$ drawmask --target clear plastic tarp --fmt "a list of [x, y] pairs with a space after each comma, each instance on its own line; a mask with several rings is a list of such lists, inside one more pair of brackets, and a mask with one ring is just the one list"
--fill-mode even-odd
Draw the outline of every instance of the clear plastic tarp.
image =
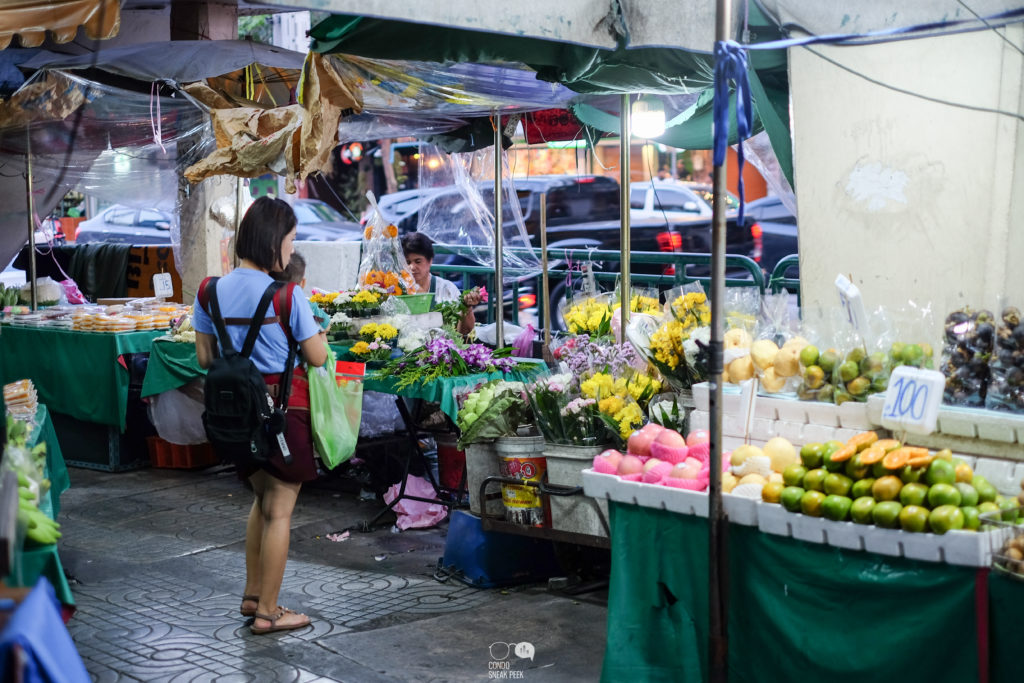
[[[419, 188], [430, 190], [423, 197], [419, 210], [418, 230], [438, 243], [469, 247], [472, 260], [489, 267], [495, 266], [494, 173], [494, 146], [470, 153], [448, 154], [432, 145], [421, 144], [420, 149], [420, 171]], [[537, 273], [540, 269], [539, 258], [532, 250], [526, 253], [511, 251], [532, 246], [525, 226], [519, 201], [513, 184], [506, 153], [502, 151], [502, 261], [505, 278], [515, 278]]]
[[[150, 92], [140, 92], [99, 84], [62, 71], [46, 71], [35, 74], [18, 92], [0, 106], [0, 174], [8, 178], [23, 175], [30, 133], [37, 216], [45, 217], [68, 190], [77, 189], [109, 203], [172, 211], [177, 204], [179, 179], [183, 169], [214, 150], [207, 112], [167, 86], [154, 85]], [[0, 260], [7, 263], [27, 240], [27, 205], [13, 200], [0, 213]], [[23, 181], [21, 192], [19, 198], [26, 196]]]
[[346, 80], [358, 82], [363, 101], [363, 114], [344, 118], [339, 128], [339, 143], [385, 137], [423, 137], [460, 128], [473, 118], [491, 115], [496, 109], [505, 113], [535, 111], [552, 108], [564, 108], [581, 97], [562, 85], [538, 80], [534, 71], [520, 65], [500, 65], [467, 63], [443, 64], [428, 62], [379, 60], [343, 55], [332, 55], [332, 64]]

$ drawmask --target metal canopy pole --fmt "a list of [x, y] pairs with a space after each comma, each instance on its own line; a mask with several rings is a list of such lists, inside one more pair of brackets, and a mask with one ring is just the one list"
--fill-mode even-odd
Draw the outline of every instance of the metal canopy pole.
[[503, 312], [504, 285], [503, 280], [503, 240], [502, 217], [502, 125], [500, 112], [495, 111], [494, 141], [494, 207], [495, 229], [495, 268], [496, 300], [496, 348], [504, 347]]
[[[726, 229], [726, 187], [727, 173], [724, 165], [714, 165], [713, 170], [713, 204], [711, 281], [710, 394], [709, 406], [710, 412], [709, 553], [709, 645], [710, 681], [714, 683], [726, 683], [728, 676], [728, 613], [727, 609], [728, 565], [727, 526], [724, 515], [722, 496], [722, 387], [724, 332], [723, 308], [725, 273]], [[731, 0], [717, 0], [715, 42], [728, 40], [730, 33]], [[729, 131], [715, 131], [720, 135]]]
[[621, 319], [620, 344], [626, 345], [626, 330], [629, 320], [630, 300], [630, 262], [631, 254], [630, 231], [630, 161], [631, 121], [630, 98], [629, 94], [621, 94], [620, 99], [620, 249], [621, 254], [620, 271], [620, 313]]
[[542, 273], [542, 293], [541, 304], [544, 312], [542, 322], [544, 330], [543, 337], [543, 342], [546, 347], [550, 347], [551, 339], [550, 328], [551, 320], [548, 265], [547, 242], [546, 230], [547, 226], [546, 205], [546, 191], [539, 194], [540, 226], [541, 263]]
[[33, 180], [32, 163], [31, 138], [30, 128], [26, 128], [26, 171], [28, 234], [29, 254], [28, 275], [30, 287], [30, 307], [33, 312], [37, 310], [38, 300], [37, 290], [36, 253], [34, 214]]

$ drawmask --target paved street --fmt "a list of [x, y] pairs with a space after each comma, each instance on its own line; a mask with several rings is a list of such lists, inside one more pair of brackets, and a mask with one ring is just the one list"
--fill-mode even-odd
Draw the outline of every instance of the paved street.
[[[279, 602], [313, 617], [313, 627], [298, 632], [253, 636], [238, 609], [244, 577], [243, 533], [251, 496], [231, 472], [148, 470], [115, 474], [72, 469], [72, 486], [62, 498], [60, 553], [79, 607], [68, 626], [89, 671], [96, 681], [470, 681], [514, 678], [529, 681], [586, 681], [598, 679], [605, 640], [605, 593], [589, 593], [575, 598], [548, 591], [546, 584], [487, 591], [453, 580], [441, 582], [433, 578], [437, 560], [443, 555], [447, 527], [391, 533], [386, 526], [370, 533], [352, 532], [347, 542], [331, 542], [325, 536], [372, 516], [380, 505], [334, 488], [307, 488], [301, 494], [293, 521], [292, 550]], [[504, 643], [532, 643], [536, 653], [533, 660], [508, 654]]]

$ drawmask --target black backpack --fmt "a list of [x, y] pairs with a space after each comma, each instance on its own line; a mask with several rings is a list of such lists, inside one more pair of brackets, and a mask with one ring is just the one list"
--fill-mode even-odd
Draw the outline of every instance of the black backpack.
[[[286, 325], [281, 321], [289, 340], [289, 353], [280, 386], [280, 405], [275, 405], [262, 375], [250, 358], [271, 301], [284, 283], [274, 281], [265, 291], [251, 320], [241, 352], [235, 351], [221, 313], [216, 293], [217, 278], [209, 278], [201, 284], [199, 300], [209, 300], [208, 313], [214, 323], [222, 352], [213, 362], [208, 371], [205, 383], [205, 411], [202, 417], [207, 437], [221, 459], [235, 464], [264, 463], [279, 447], [287, 465], [292, 460], [284, 438], [286, 410], [296, 350], [296, 345]], [[286, 288], [288, 306], [274, 307], [290, 309], [290, 297], [293, 285]]]

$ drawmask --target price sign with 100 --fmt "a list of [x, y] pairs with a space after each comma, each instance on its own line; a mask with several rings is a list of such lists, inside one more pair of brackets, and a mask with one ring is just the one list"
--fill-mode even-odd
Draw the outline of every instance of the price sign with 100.
[[945, 380], [941, 372], [915, 368], [907, 366], [900, 366], [895, 369], [890, 378], [882, 413], [882, 425], [891, 429], [901, 429], [911, 433], [926, 434], [931, 433], [935, 428]]

